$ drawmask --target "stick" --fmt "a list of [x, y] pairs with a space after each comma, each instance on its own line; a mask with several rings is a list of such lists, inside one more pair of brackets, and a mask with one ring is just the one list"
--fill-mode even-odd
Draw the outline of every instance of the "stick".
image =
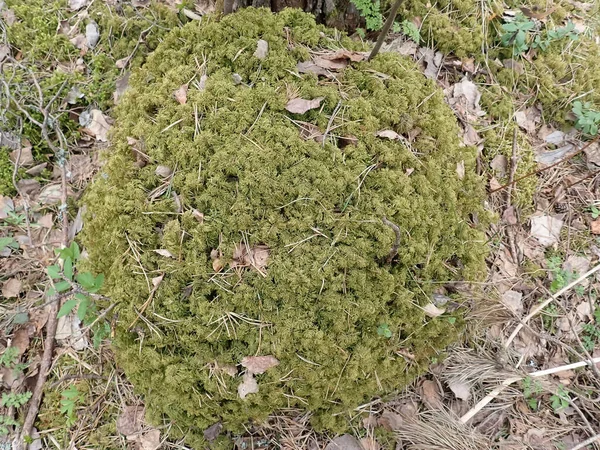
[[[506, 204], [505, 211], [511, 208], [512, 204], [512, 195], [515, 175], [517, 170], [517, 135], [518, 129], [516, 123], [514, 126], [512, 150], [511, 163], [511, 167], [509, 175]], [[509, 243], [511, 253], [515, 264], [518, 266], [520, 265], [520, 260], [515, 237], [514, 231], [511, 224], [507, 224], [506, 232]]]
[[523, 327], [529, 320], [546, 307], [546, 306], [566, 292], [584, 280], [589, 276], [600, 270], [600, 263], [580, 277], [563, 288], [554, 294], [546, 300], [540, 304], [532, 311], [517, 325], [515, 329], [509, 337], [507, 341], [504, 346], [507, 348], [511, 343]]
[[600, 434], [593, 436], [585, 441], [582, 442], [571, 448], [570, 450], [579, 450], [584, 448], [591, 444], [600, 440]]
[[524, 376], [517, 376], [509, 378], [504, 381], [487, 395], [465, 414], [459, 419], [462, 424], [466, 423], [476, 415], [484, 407], [501, 393], [506, 388], [512, 384], [527, 377], [536, 378], [556, 373], [589, 365], [594, 365], [600, 362], [600, 356], [591, 360], [581, 361], [574, 363], [557, 367], [530, 373]]
[[395, 19], [397, 12], [399, 8], [403, 2], [403, 0], [397, 0], [391, 9], [387, 19], [382, 29], [377, 41], [368, 58], [369, 61], [373, 59], [378, 53]]
[[398, 254], [401, 237], [400, 229], [399, 226], [390, 221], [386, 217], [382, 217], [382, 222], [393, 229], [395, 233], [395, 241], [393, 246], [386, 260], [387, 263], [390, 264], [395, 256]]

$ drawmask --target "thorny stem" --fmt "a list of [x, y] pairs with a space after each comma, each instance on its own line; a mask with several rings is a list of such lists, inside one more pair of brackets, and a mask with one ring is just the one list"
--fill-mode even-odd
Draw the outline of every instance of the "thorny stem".
[[378, 53], [396, 17], [399, 8], [403, 2], [403, 0], [397, 0], [392, 7], [389, 14], [387, 19], [381, 31], [377, 41], [368, 58], [368, 60], [372, 60]]

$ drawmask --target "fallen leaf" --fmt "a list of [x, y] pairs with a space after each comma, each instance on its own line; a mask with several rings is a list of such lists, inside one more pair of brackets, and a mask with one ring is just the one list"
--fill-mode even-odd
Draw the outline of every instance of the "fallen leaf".
[[495, 172], [498, 177], [503, 178], [506, 174], [508, 163], [506, 156], [502, 155], [498, 155], [494, 157], [490, 164], [490, 166]]
[[82, 230], [83, 226], [83, 216], [86, 210], [85, 204], [83, 207], [79, 208], [76, 216], [74, 220], [70, 223], [68, 233], [69, 241], [72, 241], [78, 233]]
[[171, 169], [167, 166], [163, 165], [158, 165], [155, 170], [155, 174], [163, 178], [167, 178], [173, 173]]
[[331, 77], [332, 75], [328, 70], [323, 68], [324, 67], [319, 66], [312, 61], [301, 62], [297, 63], [297, 69], [299, 73], [313, 73], [319, 76]]
[[381, 450], [381, 447], [377, 440], [372, 436], [370, 437], [365, 437], [360, 440], [361, 447], [365, 450]]
[[516, 213], [516, 209], [514, 205], [510, 206], [504, 210], [502, 217], [503, 222], [509, 225], [517, 225], [518, 223], [518, 218]]
[[442, 64], [443, 59], [444, 55], [440, 52], [436, 52], [432, 49], [428, 48], [419, 48], [418, 53], [419, 57], [425, 62], [426, 67], [424, 71], [425, 76], [430, 79], [437, 79], [440, 68]]
[[448, 383], [448, 386], [454, 394], [456, 398], [464, 401], [468, 401], [471, 398], [470, 387], [467, 382], [452, 381]]
[[204, 214], [199, 211], [195, 209], [193, 209], [192, 212], [192, 214], [197, 221], [201, 224], [204, 222]]
[[253, 55], [255, 57], [262, 60], [266, 58], [268, 54], [268, 48], [269, 50], [268, 42], [262, 39], [259, 39], [257, 43], [257, 47]]
[[325, 447], [325, 450], [364, 450], [359, 441], [353, 436], [349, 434], [345, 434], [335, 438]]
[[0, 44], [0, 62], [4, 61], [4, 59], [11, 54], [11, 52], [10, 47], [6, 44]]
[[524, 15], [529, 18], [534, 18], [540, 20], [544, 19], [555, 11], [556, 7], [554, 6], [546, 10], [541, 11], [539, 7], [535, 6], [531, 8], [525, 7], [521, 7], [519, 8]]
[[41, 174], [48, 165], [48, 164], [49, 163], [45, 162], [34, 166], [27, 170], [26, 171], [25, 173], [31, 176], [37, 176]]
[[421, 398], [425, 404], [429, 409], [443, 409], [442, 396], [438, 384], [434, 381], [430, 380], [424, 380], [420, 387]]
[[318, 126], [308, 122], [298, 121], [297, 123], [300, 127], [300, 136], [305, 140], [313, 140], [319, 143], [323, 143], [323, 134]]
[[130, 436], [135, 435], [141, 431], [145, 412], [145, 408], [142, 406], [137, 406], [132, 405], [128, 406], [125, 406], [123, 410], [117, 418], [116, 427], [117, 432], [126, 436]]
[[523, 312], [523, 304], [522, 300], [523, 294], [520, 292], [509, 290], [502, 294], [502, 303], [518, 318], [522, 317]]
[[182, 105], [186, 104], [187, 100], [188, 84], [183, 84], [182, 86], [177, 89], [174, 93], [174, 97], [177, 101], [178, 103]]
[[403, 416], [394, 412], [386, 410], [382, 414], [378, 419], [378, 425], [382, 427], [388, 431], [393, 431], [401, 427], [404, 421]]
[[258, 393], [259, 389], [258, 385], [252, 373], [247, 371], [243, 376], [243, 380], [238, 387], [238, 394], [241, 399], [245, 399], [248, 394]]
[[541, 111], [536, 107], [529, 107], [524, 110], [517, 111], [514, 116], [517, 123], [521, 128], [525, 130], [532, 135], [535, 134], [536, 129], [539, 122], [541, 122]]
[[88, 0], [69, 0], [69, 8], [74, 11], [82, 8], [87, 5]]
[[448, 98], [448, 102], [453, 109], [462, 117], [470, 122], [474, 121], [480, 117], [485, 115], [485, 113], [481, 108], [480, 103], [481, 95], [477, 86], [465, 76], [460, 82], [455, 84], [445, 91]]
[[51, 229], [52, 227], [54, 222], [52, 213], [48, 213], [41, 217], [37, 220], [37, 223], [44, 228]]
[[520, 75], [524, 73], [524, 69], [522, 64], [519, 62], [513, 59], [505, 59], [503, 62], [504, 67], [508, 69], [513, 70], [518, 74]]
[[456, 164], [456, 172], [459, 179], [461, 180], [464, 178], [465, 174], [465, 164], [463, 159]]
[[588, 257], [575, 255], [570, 255], [563, 264], [562, 267], [563, 270], [571, 273], [581, 275], [585, 273], [589, 270], [591, 263], [590, 259]]
[[8, 213], [13, 211], [14, 209], [14, 203], [12, 199], [8, 197], [0, 195], [0, 220], [2, 220], [8, 217]]
[[174, 257], [170, 251], [166, 249], [155, 249], [154, 252], [164, 257], [173, 258], [175, 258]]
[[219, 272], [224, 268], [224, 264], [222, 260], [219, 258], [217, 258], [212, 261], [212, 267], [215, 272]]
[[596, 142], [591, 142], [584, 151], [586, 158], [587, 162], [590, 163], [597, 165], [595, 166], [600, 166], [600, 143]]
[[475, 129], [471, 124], [467, 123], [464, 127], [464, 129], [462, 138], [465, 145], [470, 146], [475, 146], [481, 142], [481, 138]]
[[577, 315], [578, 315], [580, 320], [585, 321], [593, 321], [594, 317], [593, 313], [592, 306], [588, 300], [585, 300], [579, 304], [576, 308]]
[[[80, 116], [80, 123], [83, 127], [82, 131], [97, 139], [97, 141], [106, 142], [108, 141], [108, 133], [111, 127], [107, 121], [105, 116], [99, 109], [92, 109], [85, 117], [83, 112]], [[82, 122], [83, 117], [83, 124]]]
[[62, 193], [62, 188], [61, 184], [51, 184], [45, 186], [42, 190], [39, 195], [38, 200], [42, 205], [50, 205], [59, 203], [61, 201]]
[[244, 367], [248, 369], [248, 371], [254, 374], [263, 374], [267, 370], [278, 365], [279, 365], [279, 361], [274, 356], [269, 355], [265, 356], [251, 356], [243, 358], [241, 364]]
[[85, 96], [84, 95], [80, 90], [78, 86], [73, 86], [65, 98], [65, 101], [69, 104], [73, 105], [77, 103], [79, 99], [83, 98]]
[[287, 104], [285, 108], [288, 112], [299, 114], [303, 114], [312, 109], [319, 108], [322, 101], [325, 97], [318, 97], [311, 100], [307, 100], [299, 98], [291, 99]]
[[2, 296], [6, 298], [14, 298], [18, 297], [21, 291], [22, 285], [22, 281], [16, 278], [11, 278], [4, 282], [2, 289]]
[[147, 432], [146, 432], [139, 436], [137, 440], [141, 446], [140, 450], [156, 450], [160, 447], [161, 443], [160, 436], [160, 431], [156, 429], [153, 429]]
[[41, 186], [39, 181], [35, 179], [22, 179], [17, 182], [17, 187], [20, 192], [21, 193], [32, 197], [38, 194]]
[[21, 328], [15, 332], [12, 339], [11, 343], [11, 347], [18, 349], [18, 355], [19, 357], [24, 354], [27, 350], [29, 346], [30, 341], [28, 332], [26, 328]]
[[548, 151], [544, 151], [541, 149], [536, 152], [535, 157], [536, 161], [541, 164], [545, 166], [551, 165], [560, 160], [564, 158], [569, 153], [574, 150], [574, 146], [572, 144], [568, 144], [555, 150]]
[[445, 312], [445, 309], [443, 309], [439, 308], [432, 303], [430, 303], [423, 307], [422, 308], [423, 310], [427, 316], [433, 318], [437, 317], [441, 315]]
[[218, 370], [219, 370], [224, 373], [230, 375], [228, 376], [234, 377], [237, 375], [238, 371], [235, 365], [217, 365]]
[[392, 130], [381, 130], [376, 133], [376, 137], [381, 137], [392, 140], [397, 140], [401, 139], [401, 135]]
[[81, 326], [81, 322], [75, 314], [72, 313], [61, 317], [58, 320], [56, 335], [56, 340], [59, 345], [66, 347], [70, 347], [77, 351], [81, 351], [87, 348], [88, 343], [86, 335], [82, 333]]
[[461, 61], [462, 68], [467, 72], [474, 74], [476, 72], [476, 68], [474, 58], [463, 58]]
[[559, 145], [563, 143], [565, 140], [565, 133], [559, 130], [556, 130], [544, 137], [544, 141], [551, 144], [555, 145]]
[[222, 423], [218, 422], [203, 431], [204, 439], [210, 442], [214, 441], [219, 435], [223, 427]]
[[402, 37], [398, 37], [388, 44], [383, 44], [382, 51], [392, 52], [396, 52], [402, 55], [407, 56], [414, 56], [417, 52], [418, 48], [418, 44], [411, 40], [406, 40]]
[[269, 248], [266, 245], [260, 244], [248, 249], [246, 245], [242, 243], [235, 246], [231, 267], [247, 267], [251, 266], [260, 271], [266, 267], [270, 252]]
[[530, 234], [538, 240], [545, 247], [549, 246], [559, 241], [561, 231], [563, 224], [563, 220], [558, 216], [541, 215], [530, 218], [531, 226]]
[[590, 225], [591, 234], [600, 235], [600, 219], [595, 219], [597, 220], [592, 221]]
[[87, 53], [87, 40], [85, 35], [81, 33], [79, 33], [69, 40], [75, 47], [81, 50], [81, 54], [85, 54], [86, 51]]
[[19, 159], [19, 167], [31, 167], [34, 163], [34, 159], [32, 153], [32, 149], [31, 145], [26, 147], [21, 147], [19, 155], [19, 150], [15, 150], [10, 153], [10, 158], [13, 163], [17, 163], [17, 156]]
[[340, 49], [332, 53], [324, 53], [320, 55], [321, 58], [332, 61], [344, 60], [348, 60], [352, 62], [359, 62], [364, 60], [368, 58], [369, 52], [363, 52], [353, 51], [344, 49]]
[[88, 48], [94, 48], [97, 44], [100, 38], [100, 34], [98, 26], [96, 22], [90, 21], [86, 26], [86, 34], [85, 32], [86, 39], [86, 43]]
[[130, 59], [129, 57], [125, 57], [115, 61], [115, 66], [119, 69], [124, 69], [127, 65]]

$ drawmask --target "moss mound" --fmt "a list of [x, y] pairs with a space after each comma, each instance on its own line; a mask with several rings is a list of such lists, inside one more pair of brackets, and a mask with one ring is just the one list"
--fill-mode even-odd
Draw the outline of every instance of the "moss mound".
[[[411, 380], [460, 331], [460, 315], [428, 318], [421, 309], [433, 291], [446, 281], [479, 278], [485, 271], [485, 236], [471, 222], [476, 215], [482, 220], [483, 183], [474, 173], [475, 154], [472, 148], [460, 147], [455, 120], [439, 89], [419, 73], [410, 60], [384, 53], [371, 62], [353, 63], [331, 80], [297, 72], [296, 63], [310, 59], [309, 49], [356, 49], [356, 44], [332, 30], [317, 26], [311, 16], [291, 9], [277, 15], [250, 8], [216, 21], [194, 22], [171, 32], [139, 71], [132, 74], [129, 91], [118, 108], [109, 161], [87, 194], [88, 215], [83, 236], [93, 270], [107, 275], [107, 292], [119, 305], [116, 345], [119, 362], [146, 401], [151, 417], [158, 422], [167, 416], [193, 445], [201, 445], [203, 429], [220, 420], [229, 430], [240, 430], [248, 420], [261, 420], [278, 408], [299, 407], [310, 409], [317, 427], [339, 430], [347, 426], [346, 412], [378, 395], [392, 392]], [[243, 357], [273, 355], [280, 363], [255, 377], [260, 391], [240, 400], [237, 389], [243, 379]], [[298, 115], [284, 109], [292, 96], [307, 99], [323, 98], [320, 107]], [[328, 132], [324, 144], [301, 138], [300, 120]], [[394, 229], [383, 222], [384, 217], [401, 228], [400, 250], [390, 265], [386, 260], [395, 241]], [[269, 42], [268, 56], [262, 60], [254, 56], [259, 38]], [[245, 267], [240, 250], [255, 249], [254, 267]], [[412, 137], [391, 140], [375, 135], [383, 129]], [[189, 82], [186, 103], [175, 101], [174, 92]], [[150, 160], [140, 165], [143, 152]]]

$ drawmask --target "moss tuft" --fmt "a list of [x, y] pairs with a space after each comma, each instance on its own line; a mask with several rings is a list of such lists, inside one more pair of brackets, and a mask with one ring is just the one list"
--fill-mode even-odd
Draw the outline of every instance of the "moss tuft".
[[[89, 212], [82, 238], [94, 272], [107, 274], [107, 292], [119, 305], [116, 343], [118, 360], [139, 392], [145, 394], [149, 417], [155, 422], [171, 419], [192, 447], [203, 448], [202, 430], [220, 420], [228, 430], [240, 431], [248, 420], [260, 421], [279, 408], [302, 407], [311, 410], [316, 427], [340, 431], [347, 427], [346, 412], [375, 396], [391, 393], [412, 380], [440, 350], [459, 336], [459, 324], [442, 317], [428, 319], [421, 308], [439, 283], [457, 279], [479, 279], [485, 274], [485, 236], [468, 222], [475, 213], [485, 222], [483, 181], [475, 175], [475, 150], [459, 146], [457, 122], [436, 85], [422, 76], [412, 62], [398, 55], [380, 54], [374, 61], [353, 64], [338, 75], [335, 83], [296, 73], [296, 64], [309, 58], [308, 48], [351, 48], [357, 45], [332, 30], [317, 26], [311, 16], [292, 9], [275, 15], [265, 10], [248, 8], [217, 22], [210, 19], [173, 30], [130, 80], [130, 89], [116, 110], [116, 126], [107, 163], [85, 197]], [[273, 354], [281, 363], [258, 377], [259, 393], [238, 398], [242, 357]], [[241, 241], [270, 248], [268, 266], [262, 270], [230, 268], [234, 251]], [[284, 110], [292, 94], [307, 99], [323, 97], [321, 108], [297, 116]], [[292, 119], [310, 122], [329, 133], [325, 144], [303, 140]], [[406, 131], [407, 126], [422, 129], [412, 144], [375, 137], [378, 130]], [[402, 244], [394, 264], [385, 263], [396, 236], [382, 221], [383, 216], [401, 227]], [[134, 165], [131, 140], [151, 159], [144, 168]], [[269, 42], [269, 55], [262, 61], [253, 56], [258, 38]], [[175, 90], [191, 80], [185, 105], [172, 98]], [[154, 173], [158, 165], [170, 166], [175, 175], [166, 182]], [[211, 252], [218, 251], [225, 268], [215, 275]], [[217, 370], [225, 365], [238, 365], [238, 376], [232, 377]], [[397, 352], [403, 348], [416, 356], [410, 365]], [[151, 297], [150, 278], [165, 276]], [[377, 331], [381, 324], [388, 325], [393, 337], [380, 336]], [[343, 146], [339, 136], [355, 136], [357, 144]], [[208, 81], [202, 90], [196, 84], [205, 69]], [[465, 176], [460, 180], [456, 168], [464, 160]], [[194, 218], [193, 209], [204, 213], [203, 223]], [[173, 257], [160, 256], [155, 249], [166, 249]], [[232, 74], [239, 74], [243, 82], [235, 85]], [[184, 212], [177, 213], [175, 194]], [[149, 199], [162, 186], [163, 195]]]

